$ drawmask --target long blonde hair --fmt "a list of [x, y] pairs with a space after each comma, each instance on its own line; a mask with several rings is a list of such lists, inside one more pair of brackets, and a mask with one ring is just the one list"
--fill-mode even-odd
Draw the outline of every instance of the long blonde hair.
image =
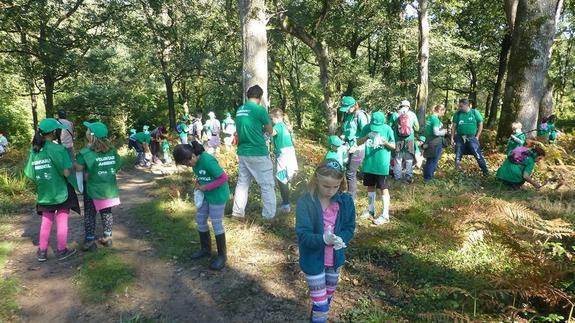
[[319, 177], [328, 177], [337, 180], [341, 180], [340, 191], [344, 191], [347, 190], [347, 184], [345, 180], [345, 171], [343, 167], [337, 160], [333, 159], [325, 159], [317, 166], [308, 184], [308, 189], [313, 198], [318, 189], [319, 181]]
[[92, 135], [92, 137], [88, 146], [90, 149], [96, 152], [100, 153], [104, 153], [108, 152], [111, 148], [111, 146], [107, 138], [98, 138]]
[[276, 109], [271, 110], [269, 114], [270, 114], [270, 117], [275, 118], [282, 120], [283, 123], [285, 123], [287, 128], [290, 133], [293, 133], [293, 129], [291, 123], [287, 114], [282, 110], [278, 108], [274, 108]]

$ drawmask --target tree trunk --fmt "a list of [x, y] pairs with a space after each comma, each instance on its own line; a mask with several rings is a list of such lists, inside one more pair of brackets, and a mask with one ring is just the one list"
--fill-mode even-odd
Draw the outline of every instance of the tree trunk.
[[[557, 12], [561, 10], [562, 0], [541, 0], [537, 1], [527, 0], [519, 0], [514, 27], [511, 54], [508, 65], [507, 78], [501, 118], [499, 124], [497, 137], [498, 141], [504, 141], [511, 134], [511, 123], [516, 120], [522, 123], [524, 129], [530, 130], [536, 128], [539, 111], [539, 105], [544, 93], [544, 82], [549, 65], [549, 52], [553, 43], [556, 28], [555, 23]], [[532, 137], [536, 133], [530, 133]]]
[[45, 106], [46, 118], [50, 118], [53, 117], [54, 113], [54, 84], [55, 82], [51, 74], [47, 73], [45, 73], [43, 77], [45, 89]]
[[30, 96], [31, 108], [33, 120], [33, 127], [36, 132], [37, 129], [38, 122], [37, 103], [37, 96], [34, 90], [34, 86], [32, 82], [28, 84], [29, 94]]
[[511, 47], [512, 40], [511, 33], [507, 33], [504, 37], [501, 43], [501, 47], [499, 59], [499, 64], [497, 77], [496, 82], [493, 93], [487, 124], [487, 128], [493, 128], [496, 124], [499, 105], [501, 93], [501, 87], [504, 78], [507, 65], [508, 58]]
[[488, 95], [486, 101], [484, 114], [484, 118], [489, 118], [490, 108], [490, 104], [492, 100], [492, 93], [488, 93]]
[[428, 71], [429, 49], [429, 38], [430, 26], [428, 16], [428, 0], [419, 0], [419, 78], [419, 82], [417, 96], [417, 116], [420, 125], [424, 125], [425, 121], [426, 109], [428, 101], [428, 77], [429, 69]]
[[539, 119], [548, 117], [554, 113], [554, 102], [553, 98], [554, 86], [552, 82], [547, 78], [545, 82], [544, 93], [540, 102]]
[[476, 68], [472, 60], [468, 60], [468, 66], [470, 74], [470, 87], [469, 100], [473, 107], [476, 108], [478, 107], [477, 96], [477, 73]]
[[169, 125], [170, 129], [175, 129], [176, 127], [175, 107], [174, 100], [174, 96], [173, 83], [172, 78], [168, 71], [167, 64], [162, 54], [160, 54], [160, 63], [162, 70], [162, 74], [165, 84], [169, 116]]
[[262, 99], [261, 105], [267, 108], [269, 104], [267, 87], [268, 81], [267, 41], [266, 28], [267, 20], [265, 14], [265, 0], [239, 0], [240, 19], [242, 31], [243, 59], [243, 68], [242, 79], [244, 98], [247, 90], [254, 85], [259, 85], [264, 91], [264, 95]]

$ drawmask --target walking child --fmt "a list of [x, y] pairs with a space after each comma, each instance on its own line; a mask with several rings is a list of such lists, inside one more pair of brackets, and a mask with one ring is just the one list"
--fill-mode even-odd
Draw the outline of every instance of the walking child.
[[379, 225], [389, 223], [390, 219], [389, 212], [390, 203], [389, 184], [389, 176], [391, 157], [391, 152], [396, 149], [394, 132], [392, 128], [385, 124], [385, 115], [381, 112], [374, 112], [370, 124], [364, 127], [358, 140], [358, 144], [365, 144], [365, 157], [363, 162], [364, 180], [364, 184], [367, 188], [369, 205], [367, 210], [362, 213], [361, 217], [366, 219], [375, 214], [375, 209], [376, 189], [382, 197], [383, 210], [380, 216], [374, 220], [374, 224]]
[[526, 142], [526, 136], [522, 131], [522, 124], [519, 122], [516, 122], [512, 123], [512, 130], [513, 132], [508, 141], [506, 149], [506, 155], [508, 156], [514, 149], [518, 147], [525, 146]]
[[291, 130], [288, 124], [286, 124], [286, 117], [281, 109], [275, 109], [270, 112], [270, 116], [273, 124], [273, 130], [272, 135], [274, 148], [274, 152], [276, 157], [276, 178], [282, 199], [282, 204], [279, 210], [284, 213], [289, 213], [291, 210], [289, 198], [289, 181], [291, 180], [298, 170], [298, 166], [295, 149], [294, 148], [292, 134]]
[[23, 173], [35, 183], [37, 192], [37, 211], [42, 217], [39, 238], [39, 247], [37, 253], [37, 260], [43, 262], [47, 260], [47, 252], [52, 224], [55, 219], [57, 228], [57, 247], [56, 256], [58, 260], [63, 260], [76, 253], [76, 250], [67, 248], [68, 228], [68, 220], [70, 209], [80, 213], [76, 192], [71, 184], [76, 184], [75, 177], [72, 173], [72, 163], [68, 153], [64, 146], [52, 142], [58, 138], [57, 129], [66, 129], [65, 125], [52, 118], [46, 118], [39, 123], [38, 129], [33, 139], [30, 154]]
[[195, 189], [203, 192], [204, 199], [200, 205], [197, 205], [196, 221], [200, 239], [201, 249], [191, 255], [191, 259], [198, 259], [211, 256], [211, 241], [208, 223], [208, 216], [211, 220], [212, 226], [215, 236], [217, 246], [218, 256], [210, 263], [210, 268], [216, 270], [222, 269], [225, 265], [227, 258], [225, 232], [223, 224], [223, 219], [226, 202], [229, 198], [230, 193], [227, 175], [220, 166], [216, 158], [206, 152], [201, 144], [193, 140], [190, 144], [186, 145], [181, 144], [176, 146], [173, 153], [174, 159], [177, 165], [184, 165], [192, 168], [197, 180]]
[[122, 160], [115, 149], [108, 140], [108, 130], [105, 124], [98, 122], [85, 122], [82, 124], [87, 127], [86, 136], [88, 145], [80, 150], [76, 157], [76, 171], [84, 171], [85, 186], [86, 190], [83, 195], [84, 199], [84, 217], [85, 239], [82, 247], [83, 251], [93, 251], [97, 249], [95, 232], [96, 226], [96, 214], [100, 213], [103, 229], [103, 234], [98, 241], [106, 247], [112, 247], [112, 227], [113, 223], [112, 208], [120, 204], [119, 191], [116, 179], [116, 175], [122, 164]]
[[338, 161], [344, 168], [348, 161], [348, 153], [345, 146], [343, 141], [338, 136], [332, 135], [328, 137], [328, 141], [329, 149], [324, 158], [325, 159], [334, 159]]
[[345, 262], [345, 248], [353, 237], [355, 229], [355, 206], [350, 194], [341, 192], [345, 172], [343, 168], [336, 160], [326, 159], [318, 165], [309, 184], [309, 191], [298, 200], [296, 210], [296, 230], [300, 258], [299, 263], [308, 283], [312, 305], [310, 322], [327, 322], [330, 305], [337, 285], [341, 268]]

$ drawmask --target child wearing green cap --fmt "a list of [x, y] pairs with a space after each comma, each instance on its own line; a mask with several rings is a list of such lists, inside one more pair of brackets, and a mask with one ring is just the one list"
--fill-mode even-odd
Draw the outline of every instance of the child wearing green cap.
[[338, 161], [343, 168], [347, 164], [348, 158], [348, 154], [343, 141], [338, 136], [332, 135], [328, 137], [328, 141], [329, 149], [324, 158], [325, 159], [333, 159]]
[[362, 167], [364, 172], [364, 184], [367, 188], [369, 205], [367, 210], [362, 213], [361, 217], [366, 219], [375, 214], [375, 209], [376, 189], [382, 197], [383, 207], [383, 213], [372, 222], [377, 225], [381, 225], [390, 221], [389, 216], [390, 198], [389, 189], [389, 174], [391, 159], [391, 153], [396, 148], [394, 132], [391, 127], [385, 124], [385, 115], [379, 111], [372, 114], [371, 122], [362, 129], [358, 144], [365, 144], [365, 156]]
[[84, 175], [86, 191], [84, 194], [84, 216], [85, 238], [83, 249], [85, 251], [94, 251], [97, 247], [95, 241], [96, 214], [99, 212], [102, 220], [103, 232], [103, 236], [99, 239], [100, 243], [106, 247], [112, 247], [112, 226], [113, 220], [111, 208], [120, 204], [119, 193], [116, 177], [117, 172], [121, 166], [122, 161], [116, 150], [107, 140], [108, 132], [106, 125], [100, 122], [84, 122], [83, 124], [87, 127], [86, 136], [88, 145], [80, 150], [76, 157], [76, 169], [79, 171], [85, 171]]
[[72, 174], [72, 162], [65, 147], [53, 142], [58, 138], [57, 129], [67, 129], [63, 124], [52, 118], [46, 118], [39, 123], [38, 129], [33, 139], [29, 157], [23, 173], [35, 183], [37, 192], [37, 212], [42, 215], [39, 239], [39, 247], [37, 253], [37, 260], [43, 262], [47, 260], [47, 252], [52, 224], [55, 219], [57, 228], [57, 250], [56, 255], [59, 260], [63, 260], [75, 254], [76, 250], [67, 248], [68, 228], [68, 220], [70, 209], [80, 213], [79, 205], [74, 187], [76, 183], [75, 178]]
[[172, 162], [171, 156], [170, 153], [170, 145], [168, 140], [167, 139], [163, 139], [162, 144], [162, 149], [163, 153], [164, 161], [166, 164], [171, 164]]

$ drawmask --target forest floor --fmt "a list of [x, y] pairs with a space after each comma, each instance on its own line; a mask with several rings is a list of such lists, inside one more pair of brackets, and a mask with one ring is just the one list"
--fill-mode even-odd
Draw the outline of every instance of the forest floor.
[[[95, 253], [82, 253], [67, 261], [57, 262], [49, 252], [49, 261], [39, 264], [35, 257], [40, 218], [34, 214], [32, 194], [19, 179], [5, 178], [0, 193], [13, 199], [0, 202], [0, 278], [0, 321], [49, 322], [101, 321], [109, 322], [305, 322], [310, 310], [305, 281], [298, 264], [294, 211], [269, 224], [262, 219], [258, 188], [252, 185], [246, 221], [225, 218], [229, 262], [224, 270], [215, 272], [208, 269], [209, 260], [192, 262], [188, 255], [199, 247], [194, 218], [195, 209], [191, 202], [192, 174], [167, 167], [138, 170], [129, 167], [119, 174], [122, 206], [114, 208], [114, 248], [99, 247]], [[348, 249], [348, 261], [343, 270], [330, 315], [337, 322], [425, 321], [514, 319], [567, 320], [572, 292], [573, 271], [549, 274], [552, 268], [572, 268], [572, 224], [575, 220], [575, 191], [571, 185], [575, 172], [572, 166], [565, 165], [561, 180], [539, 193], [533, 190], [505, 191], [491, 178], [482, 178], [473, 160], [466, 160], [464, 174], [456, 174], [450, 165], [453, 155], [446, 153], [435, 183], [425, 185], [419, 178], [414, 184], [392, 183], [392, 223], [375, 228], [368, 220], [358, 220], [356, 235]], [[324, 152], [317, 143], [301, 140], [298, 149], [302, 170], [292, 184], [295, 198], [305, 190], [305, 182]], [[78, 247], [83, 239], [83, 219], [74, 212], [69, 222], [71, 246]], [[219, 161], [232, 178], [236, 178], [236, 160], [233, 154], [223, 154]], [[489, 161], [493, 170], [503, 157], [493, 153]], [[357, 200], [358, 214], [365, 208], [365, 197]], [[557, 181], [547, 170], [539, 173]], [[50, 246], [56, 246], [54, 231]]]

